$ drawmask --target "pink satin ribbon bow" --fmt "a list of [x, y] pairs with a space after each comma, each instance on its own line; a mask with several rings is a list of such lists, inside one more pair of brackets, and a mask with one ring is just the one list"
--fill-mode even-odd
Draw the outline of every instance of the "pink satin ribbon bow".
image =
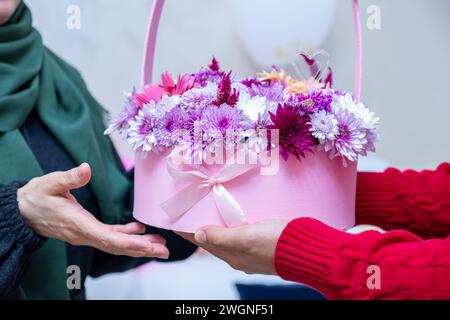
[[212, 191], [216, 206], [226, 225], [230, 227], [245, 224], [246, 220], [244, 213], [238, 203], [226, 189], [223, 184], [243, 175], [253, 169], [255, 165], [246, 165], [236, 164], [228, 165], [217, 174], [212, 176], [207, 173], [196, 169], [192, 170], [186, 170], [173, 164], [168, 160], [167, 167], [168, 172], [174, 179], [192, 183], [181, 190], [169, 199], [161, 204], [161, 208], [172, 218], [179, 218]]

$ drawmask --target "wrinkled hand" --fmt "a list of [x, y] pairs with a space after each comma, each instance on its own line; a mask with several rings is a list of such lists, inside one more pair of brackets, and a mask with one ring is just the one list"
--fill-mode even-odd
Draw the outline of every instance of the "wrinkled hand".
[[29, 226], [39, 235], [51, 238], [56, 238], [77, 246], [85, 245], [93, 247], [111, 254], [135, 257], [150, 257], [167, 258], [169, 254], [164, 238], [158, 235], [142, 235], [146, 229], [142, 224], [135, 222], [124, 225], [107, 225], [100, 222], [80, 205], [70, 191], [85, 186], [91, 178], [91, 171], [88, 164], [83, 164], [78, 167], [65, 172], [55, 172], [31, 180], [17, 192], [17, 197], [19, 209]]
[[195, 234], [183, 233], [178, 233], [179, 235], [203, 248], [226, 262], [235, 269], [254, 274], [276, 274], [274, 267], [274, 256], [277, 242], [288, 221], [276, 220], [269, 220], [233, 228], [225, 228], [210, 226], [199, 229]]

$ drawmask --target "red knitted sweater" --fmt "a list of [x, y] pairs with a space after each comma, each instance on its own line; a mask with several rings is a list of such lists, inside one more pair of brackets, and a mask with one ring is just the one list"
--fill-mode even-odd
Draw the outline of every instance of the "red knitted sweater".
[[275, 257], [275, 267], [278, 274], [284, 279], [303, 283], [317, 289], [330, 299], [450, 299], [450, 164], [442, 164], [437, 170], [417, 172], [410, 170], [403, 172], [391, 168], [382, 173], [358, 173], [356, 205], [356, 223], [376, 225], [390, 231], [383, 233], [369, 231], [356, 235], [334, 229], [316, 220], [308, 218], [301, 218], [291, 221], [283, 232], [278, 242]]

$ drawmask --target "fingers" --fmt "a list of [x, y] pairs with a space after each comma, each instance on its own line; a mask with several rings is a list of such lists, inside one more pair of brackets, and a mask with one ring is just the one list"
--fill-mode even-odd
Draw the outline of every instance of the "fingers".
[[222, 248], [231, 248], [235, 247], [241, 243], [242, 236], [243, 236], [241, 228], [225, 228], [213, 226], [205, 227], [200, 229], [196, 232], [194, 237], [195, 241], [201, 244], [216, 246]]
[[170, 254], [169, 250], [166, 246], [159, 243], [154, 243], [153, 247], [154, 249], [153, 257], [159, 258], [162, 259], [168, 259]]
[[102, 241], [100, 249], [106, 252], [117, 255], [124, 255], [134, 257], [155, 257], [163, 259], [167, 259], [169, 255], [169, 251], [163, 243], [153, 241], [156, 237], [153, 235], [132, 235], [116, 232], [111, 232]]
[[166, 241], [161, 235], [152, 234], [138, 235], [145, 231], [145, 226], [137, 222], [133, 222], [125, 225], [107, 225], [99, 223], [92, 232], [92, 236], [93, 246], [103, 251], [116, 255], [121, 255], [135, 257], [154, 257], [163, 259], [167, 259], [169, 256], [169, 250], [165, 247]]
[[87, 245], [108, 253], [116, 255], [120, 255], [134, 257], [154, 257], [166, 260], [169, 256], [169, 250], [165, 247], [166, 240], [159, 235], [151, 234], [138, 234], [145, 231], [142, 223], [134, 222], [124, 225], [107, 225], [100, 222], [87, 212], [79, 215], [75, 230], [67, 237], [66, 241], [75, 245]]
[[[145, 227], [146, 226], [141, 223], [137, 222], [133, 222], [125, 225], [113, 225], [107, 226], [112, 229], [111, 230], [111, 231], [118, 232], [131, 235], [134, 234], [144, 234], [145, 232]], [[161, 235], [155, 234], [146, 234], [145, 237], [151, 241], [151, 242], [165, 245], [166, 244], [166, 240]]]
[[[144, 234], [145, 232], [145, 227], [146, 226], [141, 223], [137, 222], [133, 222], [125, 225], [112, 225], [108, 226], [112, 231], [131, 235], [134, 234]], [[145, 237], [147, 239], [153, 243], [156, 243], [164, 245], [166, 244], [166, 242], [165, 238], [160, 235], [156, 234], [146, 234]]]
[[90, 166], [86, 163], [84, 163], [79, 166], [70, 170], [63, 172], [54, 172], [42, 177], [43, 188], [45, 188], [50, 192], [54, 194], [65, 194], [67, 191], [80, 188], [84, 186], [90, 181], [91, 175], [91, 171]]
[[178, 235], [186, 240], [190, 241], [191, 242], [195, 242], [193, 243], [197, 242], [195, 240], [195, 235], [192, 233], [188, 233], [176, 231], [174, 233]]
[[141, 234], [145, 233], [145, 225], [142, 224], [138, 222], [133, 222], [123, 225], [112, 225], [107, 227], [109, 227], [114, 231], [129, 234]]
[[190, 241], [197, 245], [204, 246], [208, 245], [209, 247], [213, 246], [223, 248], [231, 248], [235, 247], [241, 243], [244, 233], [241, 227], [231, 228], [226, 228], [214, 226], [208, 226], [197, 230], [195, 234], [182, 232], [174, 232], [178, 235], [189, 241]]
[[150, 241], [155, 244], [161, 244], [165, 246], [166, 244], [166, 240], [161, 235], [155, 234], [146, 234], [145, 237]]

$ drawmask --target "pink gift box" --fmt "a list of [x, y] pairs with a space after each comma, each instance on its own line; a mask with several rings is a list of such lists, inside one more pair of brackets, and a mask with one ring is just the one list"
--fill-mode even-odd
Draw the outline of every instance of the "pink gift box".
[[[290, 220], [300, 217], [313, 217], [339, 229], [346, 229], [354, 226], [355, 218], [356, 162], [349, 162], [347, 167], [343, 167], [341, 158], [331, 159], [322, 151], [309, 155], [300, 161], [292, 157], [287, 161], [279, 160], [279, 170], [273, 175], [262, 175], [255, 169], [222, 184], [242, 210], [248, 223], [268, 219], [283, 219]], [[219, 212], [212, 190], [189, 209], [178, 217], [169, 216], [160, 206], [188, 186], [190, 182], [176, 180], [168, 173], [166, 157], [151, 153], [144, 159], [137, 155], [135, 167], [135, 186], [134, 215], [136, 219], [146, 224], [166, 229], [188, 232], [193, 232], [203, 225], [214, 225], [225, 226], [223, 212]], [[142, 70], [141, 86], [151, 83], [157, 31], [164, 0], [154, 0], [146, 41]], [[362, 66], [361, 25], [357, 0], [353, 0], [354, 17], [356, 26], [355, 100], [359, 101], [361, 88]]]
[[[239, 204], [243, 211], [248, 223], [269, 219], [283, 219], [290, 220], [300, 217], [313, 217], [339, 229], [351, 228], [355, 222], [356, 163], [352, 161], [346, 168], [342, 164], [341, 159], [330, 160], [324, 152], [317, 152], [300, 161], [290, 156], [289, 161], [280, 160], [277, 173], [270, 175], [261, 175], [257, 168], [224, 184], [225, 188]], [[178, 218], [172, 218], [161, 208], [161, 204], [189, 185], [189, 182], [179, 181], [171, 177], [167, 170], [167, 161], [165, 157], [150, 154], [146, 159], [136, 157], [135, 176], [135, 188], [134, 217], [143, 223], [161, 228], [187, 232], [193, 232], [201, 226], [210, 225], [226, 226], [217, 208], [212, 191], [198, 202], [187, 212]]]

